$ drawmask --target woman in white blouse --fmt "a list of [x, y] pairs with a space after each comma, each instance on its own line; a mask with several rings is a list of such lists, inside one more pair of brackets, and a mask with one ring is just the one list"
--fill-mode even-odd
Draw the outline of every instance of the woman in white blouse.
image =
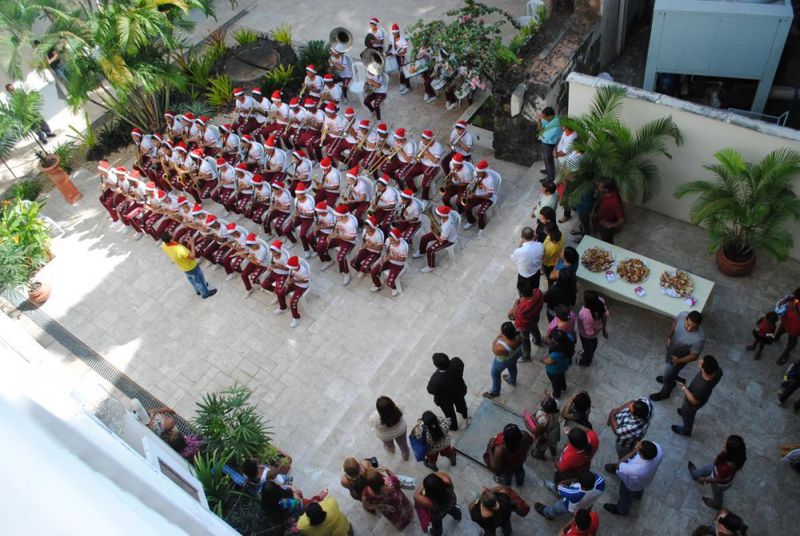
[[382, 441], [387, 452], [395, 454], [394, 442], [399, 446], [403, 461], [409, 461], [409, 448], [406, 437], [407, 433], [407, 426], [401, 410], [389, 397], [381, 396], [376, 400], [376, 412], [370, 417], [370, 424], [375, 430], [377, 437]]

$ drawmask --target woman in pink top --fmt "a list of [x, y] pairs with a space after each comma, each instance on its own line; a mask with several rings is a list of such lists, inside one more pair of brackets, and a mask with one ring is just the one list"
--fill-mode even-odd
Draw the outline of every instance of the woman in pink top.
[[565, 305], [559, 305], [556, 309], [556, 314], [550, 322], [548, 326], [545, 338], [545, 343], [550, 345], [550, 334], [557, 329], [572, 334], [573, 340], [577, 340], [575, 336], [575, 326], [577, 318], [575, 312]]
[[602, 334], [603, 338], [608, 338], [606, 327], [609, 313], [604, 301], [596, 291], [590, 290], [586, 290], [583, 295], [584, 303], [578, 314], [578, 330], [583, 349], [578, 363], [581, 367], [590, 365], [598, 344], [598, 335]]

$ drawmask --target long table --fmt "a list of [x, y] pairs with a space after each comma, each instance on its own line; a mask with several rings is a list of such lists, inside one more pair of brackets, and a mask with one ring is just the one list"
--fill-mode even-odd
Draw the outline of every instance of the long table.
[[[674, 318], [679, 313], [686, 310], [697, 310], [702, 312], [710, 297], [714, 282], [687, 272], [695, 286], [691, 297], [696, 300], [693, 305], [687, 299], [670, 297], [661, 291], [659, 281], [663, 271], [672, 271], [677, 268], [657, 261], [586, 235], [576, 248], [581, 258], [586, 250], [596, 246], [612, 253], [615, 262], [609, 270], [616, 272], [617, 263], [628, 258], [639, 258], [649, 267], [650, 273], [646, 280], [638, 284], [630, 284], [618, 276], [614, 282], [608, 281], [605, 272], [594, 273], [588, 270], [581, 264], [578, 269], [577, 276], [590, 286], [609, 296], [653, 311]], [[640, 285], [647, 293], [640, 297], [633, 290]]]

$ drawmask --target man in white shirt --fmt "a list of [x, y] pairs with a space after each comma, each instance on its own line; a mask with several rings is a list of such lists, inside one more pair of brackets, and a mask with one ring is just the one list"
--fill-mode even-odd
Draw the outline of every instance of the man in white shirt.
[[323, 89], [323, 78], [317, 74], [316, 67], [310, 64], [306, 66], [306, 75], [304, 79], [303, 84], [305, 87], [304, 91], [298, 97], [302, 98], [306, 96], [310, 97], [318, 101]]
[[254, 116], [256, 104], [255, 100], [250, 96], [245, 94], [245, 89], [240, 87], [233, 90], [233, 95], [235, 99], [235, 108], [236, 118], [234, 122], [236, 131], [241, 135], [248, 134], [252, 132], [259, 124]]
[[379, 26], [380, 20], [375, 17], [371, 17], [369, 21], [367, 41], [369, 42], [368, 46], [373, 49], [383, 54], [385, 43], [385, 31]]
[[270, 184], [264, 180], [263, 176], [259, 174], [255, 174], [251, 180], [254, 187], [254, 194], [253, 201], [248, 212], [244, 215], [255, 223], [261, 225], [266, 214], [270, 207], [272, 196], [272, 189]]
[[252, 285], [257, 283], [259, 279], [267, 269], [268, 246], [263, 240], [259, 239], [255, 233], [249, 233], [245, 240], [247, 266], [242, 270], [241, 277], [245, 286], [245, 298], [249, 297], [252, 293], [254, 289]]
[[389, 186], [389, 176], [384, 174], [376, 181], [374, 196], [378, 198], [375, 204], [375, 216], [378, 221], [378, 226], [387, 232], [392, 220], [399, 201], [399, 196], [396, 189]]
[[323, 86], [319, 101], [319, 106], [332, 102], [338, 106], [342, 99], [342, 89], [335, 81], [333, 74], [327, 73], [323, 78]]
[[406, 63], [406, 59], [408, 51], [408, 42], [406, 38], [402, 36], [399, 25], [396, 23], [391, 24], [391, 35], [386, 47], [386, 57], [394, 56], [396, 58], [399, 72], [399, 80], [402, 87], [400, 91], [400, 95], [405, 95], [410, 91], [411, 87], [410, 83], [403, 73], [403, 68]]
[[516, 263], [518, 275], [517, 282], [517, 286], [518, 292], [525, 284], [532, 288], [539, 288], [543, 253], [543, 246], [541, 242], [535, 241], [535, 237], [534, 230], [530, 227], [524, 227], [521, 232], [521, 241], [519, 247], [515, 249], [510, 258]]
[[265, 233], [269, 236], [275, 234], [282, 237], [285, 233], [284, 228], [285, 223], [291, 212], [292, 198], [281, 181], [276, 181], [272, 183], [272, 199], [271, 208], [268, 216], [264, 224]]
[[419, 251], [412, 256], [415, 258], [425, 255], [427, 259], [427, 265], [420, 270], [423, 274], [431, 272], [435, 269], [435, 254], [439, 251], [452, 246], [457, 238], [457, 230], [451, 216], [451, 208], [447, 206], [441, 205], [435, 209], [435, 215], [441, 228], [438, 234], [431, 231], [421, 237]]
[[386, 279], [386, 285], [392, 289], [392, 297], [398, 296], [399, 292], [396, 286], [395, 282], [400, 273], [403, 269], [409, 252], [409, 245], [402, 237], [401, 231], [394, 227], [389, 233], [389, 237], [386, 241], [384, 247], [385, 255], [380, 259], [374, 263], [370, 272], [372, 280], [374, 286], [369, 290], [376, 293], [382, 289], [380, 276], [384, 270], [389, 272]]
[[271, 136], [264, 142], [264, 155], [262, 167], [264, 176], [267, 181], [271, 183], [278, 181], [282, 181], [285, 175], [284, 170], [286, 162], [286, 153], [281, 149], [277, 147], [277, 141], [275, 137]]
[[352, 69], [352, 59], [344, 53], [341, 53], [332, 48], [330, 50], [330, 58], [329, 63], [337, 78], [341, 85], [343, 99], [348, 100], [348, 89], [353, 76]]
[[410, 169], [406, 169], [401, 173], [401, 177], [404, 181], [404, 187], [415, 192], [417, 191], [415, 180], [419, 175], [423, 175], [421, 184], [422, 192], [422, 199], [430, 200], [430, 187], [433, 181], [438, 174], [444, 150], [442, 145], [435, 139], [433, 131], [429, 130], [424, 130], [421, 135], [421, 138], [419, 150], [422, 151], [421, 158]]
[[[201, 199], [207, 199], [212, 197], [213, 191], [218, 187], [218, 168], [214, 156], [205, 155], [200, 158], [197, 175], [197, 183], [199, 190]], [[197, 149], [194, 151], [201, 151], [201, 155], [203, 150]]]
[[298, 303], [303, 294], [307, 291], [310, 281], [310, 273], [306, 267], [297, 256], [293, 256], [288, 259], [287, 264], [289, 269], [289, 273], [287, 278], [283, 285], [275, 288], [275, 293], [278, 300], [279, 306], [275, 311], [276, 314], [284, 313], [287, 307], [286, 300], [286, 296], [291, 293], [292, 295], [290, 306], [293, 319], [288, 327], [293, 328], [298, 325], [301, 317], [299, 313]]
[[496, 172], [490, 170], [487, 160], [481, 160], [476, 166], [476, 177], [477, 183], [474, 190], [469, 196], [466, 207], [464, 209], [467, 222], [464, 226], [465, 230], [471, 228], [476, 221], [476, 217], [475, 213], [477, 207], [477, 221], [479, 229], [478, 235], [481, 235], [486, 226], [486, 213], [492, 205], [496, 202], [497, 196], [496, 190], [498, 185]]
[[461, 154], [464, 160], [471, 161], [472, 150], [474, 145], [474, 138], [471, 132], [469, 132], [468, 125], [465, 120], [458, 120], [451, 131], [448, 140], [450, 151], [447, 156], [441, 162], [443, 172], [447, 173], [450, 169], [449, 165], [451, 160], [456, 153]]
[[395, 149], [399, 148], [392, 159], [382, 166], [381, 171], [396, 179], [399, 186], [403, 187], [403, 181], [414, 166], [417, 147], [415, 142], [407, 136], [407, 131], [403, 128], [398, 128], [391, 134], [388, 144], [391, 149]]
[[222, 147], [221, 152], [221, 156], [229, 162], [233, 164], [239, 160], [241, 155], [241, 146], [240, 137], [233, 130], [233, 124], [224, 124], [219, 127], [221, 138]]
[[332, 160], [328, 157], [324, 157], [320, 162], [320, 168], [323, 174], [322, 181], [322, 188], [318, 189], [315, 195], [315, 202], [325, 201], [330, 206], [335, 204], [339, 196], [340, 190], [341, 176], [339, 170], [332, 166]]
[[340, 247], [337, 256], [337, 260], [340, 274], [343, 276], [343, 285], [349, 284], [351, 277], [347, 261], [347, 256], [354, 247], [357, 240], [358, 228], [357, 220], [349, 212], [349, 207], [346, 205], [340, 205], [335, 208], [336, 223], [333, 232], [330, 237], [329, 243], [329, 247]]
[[290, 110], [288, 104], [282, 101], [282, 94], [280, 90], [275, 90], [271, 96], [271, 110], [266, 124], [261, 129], [260, 133], [263, 139], [272, 135], [281, 136], [289, 121]]
[[313, 253], [310, 247], [310, 240], [309, 231], [314, 223], [315, 209], [313, 198], [308, 194], [307, 185], [301, 182], [296, 185], [295, 190], [295, 211], [294, 218], [284, 227], [285, 237], [294, 245], [297, 241], [294, 235], [294, 229], [299, 228], [299, 235], [306, 258], [310, 257]]
[[414, 234], [418, 231], [421, 226], [421, 222], [420, 217], [422, 213], [423, 203], [418, 199], [413, 196], [413, 192], [409, 189], [404, 189], [400, 194], [402, 206], [394, 222], [395, 227], [399, 230], [404, 241], [408, 243], [409, 247], [412, 247]]
[[609, 464], [605, 466], [606, 471], [617, 475], [620, 480], [620, 496], [617, 503], [604, 503], [604, 509], [613, 514], [624, 516], [628, 515], [634, 499], [640, 500], [645, 489], [650, 485], [663, 458], [663, 450], [657, 443], [646, 440], [642, 440], [638, 443], [636, 448], [620, 460], [619, 464]]
[[475, 168], [470, 162], [466, 162], [460, 153], [456, 153], [451, 160], [450, 164], [451, 168], [449, 172], [449, 184], [445, 189], [441, 201], [443, 205], [450, 206], [451, 199], [455, 198], [454, 204], [460, 211], [460, 206], [461, 199], [465, 192], [467, 187], [475, 177]]
[[285, 280], [289, 273], [288, 261], [289, 257], [288, 251], [284, 248], [282, 240], [275, 240], [269, 245], [270, 253], [270, 265], [268, 274], [260, 284], [264, 290], [275, 292], [276, 296], [272, 303], [278, 303], [276, 288], [277, 289], [284, 285]]
[[349, 186], [348, 197], [342, 201], [350, 207], [352, 213], [360, 223], [364, 213], [369, 206], [371, 185], [366, 177], [360, 176], [360, 168], [357, 166], [347, 170], [347, 182]]
[[333, 211], [325, 201], [319, 201], [315, 207], [316, 219], [314, 227], [315, 227], [313, 238], [314, 248], [322, 263], [320, 270], [325, 272], [333, 263], [331, 258], [328, 253], [330, 238], [336, 224], [336, 218]]
[[355, 256], [351, 259], [350, 264], [353, 269], [357, 271], [360, 279], [364, 274], [370, 272], [373, 264], [381, 255], [384, 245], [384, 234], [377, 226], [377, 220], [373, 215], [364, 220], [364, 230], [362, 234], [361, 247]]
[[372, 70], [371, 64], [367, 69], [365, 84], [371, 86], [372, 92], [364, 98], [364, 104], [369, 111], [375, 114], [378, 121], [381, 121], [381, 103], [386, 99], [388, 88], [388, 75], [385, 73], [381, 73]]
[[[236, 175], [236, 169], [223, 157], [218, 157], [216, 162], [218, 169], [218, 187], [212, 194], [212, 198], [217, 202], [224, 206], [228, 212], [232, 209], [237, 197], [238, 189], [238, 181]], [[246, 169], [246, 164], [237, 164], [242, 166]]]

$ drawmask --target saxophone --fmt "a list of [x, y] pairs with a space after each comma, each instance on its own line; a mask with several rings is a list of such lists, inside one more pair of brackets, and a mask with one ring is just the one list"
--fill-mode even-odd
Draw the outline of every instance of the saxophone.
[[429, 205], [427, 209], [425, 210], [425, 214], [428, 218], [430, 222], [431, 232], [433, 232], [436, 237], [440, 236], [442, 227], [435, 213], [433, 206]]

